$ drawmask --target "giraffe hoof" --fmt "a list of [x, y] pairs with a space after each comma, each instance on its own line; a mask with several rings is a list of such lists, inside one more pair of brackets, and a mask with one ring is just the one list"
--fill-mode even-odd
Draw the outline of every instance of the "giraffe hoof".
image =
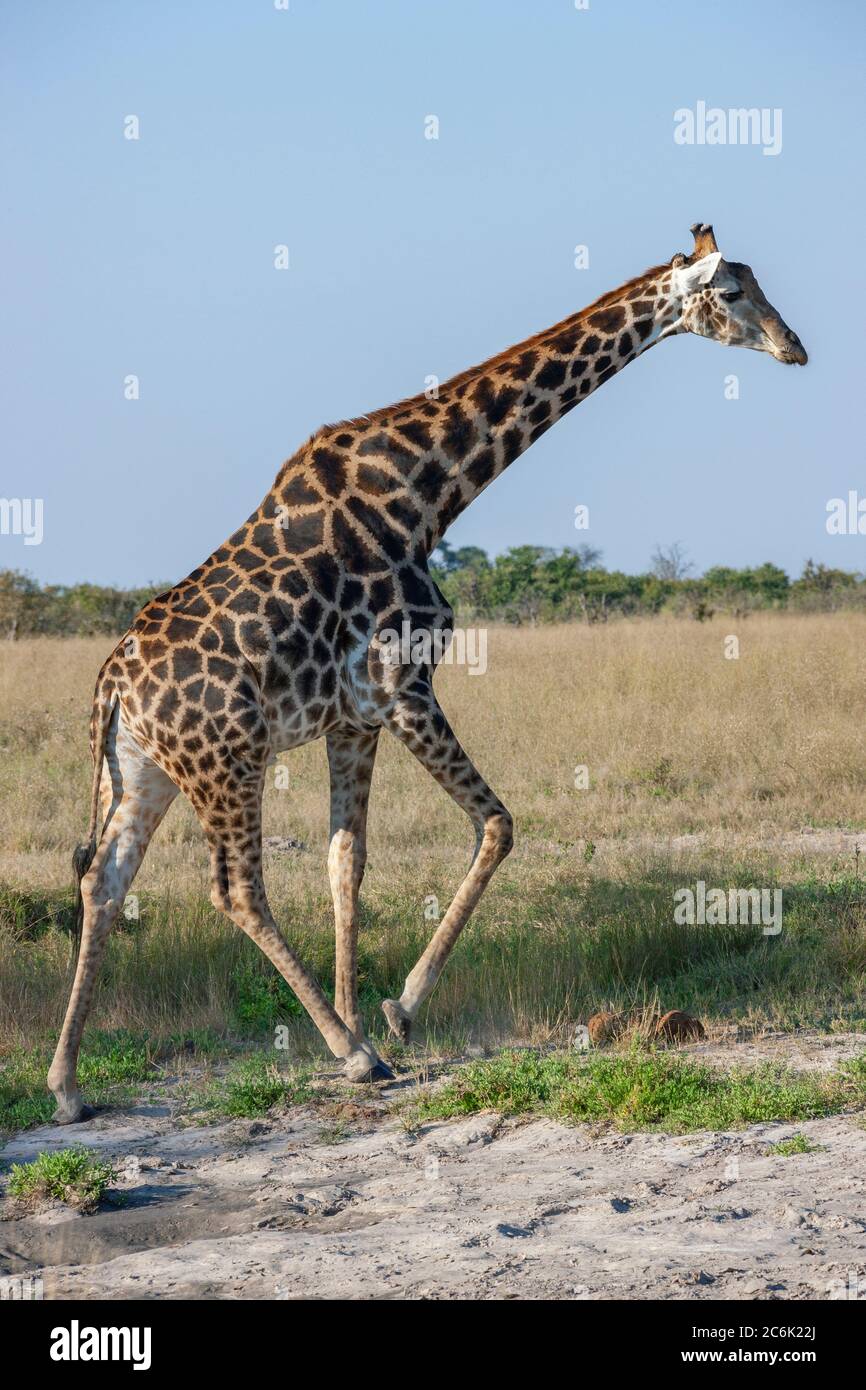
[[374, 1067], [369, 1079], [372, 1081], [385, 1081], [395, 1079], [395, 1073], [389, 1066], [380, 1059], [375, 1067]]
[[60, 1103], [52, 1116], [52, 1122], [59, 1125], [69, 1125], [84, 1122], [92, 1118], [95, 1113], [94, 1107], [85, 1104], [79, 1100], [71, 1103]]
[[358, 1084], [394, 1079], [394, 1073], [387, 1065], [380, 1060], [372, 1050], [359, 1049], [346, 1059], [344, 1073], [348, 1080]]
[[394, 1000], [384, 1000], [381, 1006], [391, 1032], [401, 1043], [406, 1044], [410, 1041], [412, 1020], [400, 1003]]

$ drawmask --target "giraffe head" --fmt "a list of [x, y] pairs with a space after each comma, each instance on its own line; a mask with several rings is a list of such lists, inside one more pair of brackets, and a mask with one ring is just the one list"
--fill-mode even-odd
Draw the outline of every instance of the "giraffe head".
[[680, 329], [713, 339], [725, 345], [740, 346], [768, 352], [777, 360], [789, 364], [806, 365], [807, 354], [799, 338], [765, 297], [750, 267], [742, 263], [726, 262], [719, 253], [711, 225], [695, 223], [691, 228], [695, 242], [692, 256], [675, 255], [671, 263], [673, 292], [680, 305]]

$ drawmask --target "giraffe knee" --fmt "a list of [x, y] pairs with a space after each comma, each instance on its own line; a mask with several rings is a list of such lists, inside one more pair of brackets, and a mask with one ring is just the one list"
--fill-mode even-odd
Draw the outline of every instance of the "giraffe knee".
[[340, 828], [334, 832], [331, 838], [328, 855], [328, 865], [332, 886], [339, 886], [344, 875], [356, 892], [359, 887], [365, 870], [367, 856], [364, 837], [345, 828]]
[[86, 875], [81, 884], [81, 900], [82, 908], [81, 935], [82, 951], [89, 943], [97, 949], [105, 939], [123, 907], [124, 898], [111, 895], [110, 887], [101, 875]]
[[230, 914], [232, 907], [228, 878], [225, 868], [225, 860], [221, 861], [212, 859], [209, 897], [212, 905], [218, 910]]
[[218, 910], [229, 914], [231, 910], [231, 902], [227, 891], [218, 883], [212, 883], [210, 890], [210, 900], [213, 906]]
[[328, 857], [329, 866], [337, 867], [351, 854], [354, 844], [355, 838], [350, 830], [343, 828], [339, 828], [332, 834], [329, 846]]
[[111, 896], [110, 887], [105, 881], [105, 877], [100, 871], [91, 869], [82, 878], [80, 888], [81, 898], [85, 919], [92, 920], [111, 905]]
[[498, 861], [504, 859], [510, 852], [513, 846], [514, 839], [513, 830], [513, 820], [509, 812], [503, 808], [501, 812], [489, 818], [485, 825], [485, 833], [491, 837], [492, 845]]
[[243, 888], [231, 884], [228, 895], [228, 904], [226, 910], [233, 923], [249, 934], [257, 928], [260, 923], [261, 914], [256, 901], [256, 896], [250, 893]]
[[211, 848], [210, 871], [210, 901], [216, 909], [227, 913], [231, 912], [231, 901], [229, 891], [229, 882], [226, 853], [223, 845], [215, 845]]

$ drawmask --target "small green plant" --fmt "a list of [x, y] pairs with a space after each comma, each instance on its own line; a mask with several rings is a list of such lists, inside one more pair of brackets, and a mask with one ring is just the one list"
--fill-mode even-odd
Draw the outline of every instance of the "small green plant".
[[32, 1204], [42, 1200], [54, 1200], [63, 1202], [84, 1212], [93, 1212], [103, 1198], [109, 1185], [116, 1180], [117, 1175], [110, 1163], [100, 1160], [96, 1152], [80, 1145], [51, 1153], [41, 1153], [32, 1163], [12, 1166], [8, 1187], [9, 1194], [18, 1202]]
[[636, 770], [633, 774], [633, 781], [651, 796], [663, 799], [670, 799], [682, 793], [685, 787], [684, 779], [675, 774], [672, 760], [668, 757], [662, 757], [648, 767]]
[[326, 1146], [336, 1145], [346, 1140], [349, 1133], [349, 1129], [346, 1123], [338, 1119], [322, 1126], [317, 1136], [317, 1143]]
[[780, 1141], [772, 1145], [772, 1152], [781, 1156], [789, 1156], [820, 1151], [822, 1146], [815, 1143], [802, 1133], [798, 1133], [785, 1140]]
[[213, 1114], [239, 1118], [255, 1118], [263, 1115], [277, 1105], [284, 1107], [306, 1103], [313, 1095], [306, 1075], [296, 1072], [283, 1072], [267, 1057], [258, 1055], [243, 1060], [234, 1066], [225, 1078], [215, 1083], [205, 1096], [205, 1109]]

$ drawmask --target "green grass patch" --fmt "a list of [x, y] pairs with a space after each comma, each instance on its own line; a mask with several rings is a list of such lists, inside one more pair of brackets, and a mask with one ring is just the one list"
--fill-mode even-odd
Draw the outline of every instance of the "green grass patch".
[[4, 883], [0, 883], [0, 933], [7, 935], [17, 942], [32, 941], [51, 931], [59, 931], [69, 936], [73, 933], [75, 924], [75, 904], [74, 893], [70, 890], [52, 890], [34, 891], [19, 889]]
[[208, 1118], [231, 1117], [253, 1118], [261, 1116], [277, 1106], [284, 1108], [305, 1103], [311, 1099], [313, 1094], [307, 1074], [300, 1070], [283, 1071], [269, 1058], [263, 1055], [255, 1055], [236, 1062], [224, 1078], [212, 1083], [205, 1091], [202, 1098], [203, 1108]]
[[[79, 1059], [78, 1076], [80, 1088], [90, 1104], [99, 1105], [127, 1098], [143, 1083], [157, 1079], [156, 1062], [170, 1059], [179, 1052], [212, 1057], [225, 1047], [211, 1031], [201, 1029], [161, 1039], [124, 1030], [105, 1031], [89, 1030]], [[0, 1132], [14, 1132], [49, 1122], [57, 1104], [47, 1089], [46, 1078], [52, 1055], [51, 1048], [13, 1049], [0, 1062]]]
[[297, 997], [279, 973], [266, 960], [254, 959], [246, 960], [233, 974], [233, 1023], [243, 1036], [253, 1036], [273, 1029], [280, 1023], [290, 1018], [301, 1018], [305, 1012]]
[[509, 1115], [535, 1113], [573, 1122], [607, 1123], [623, 1131], [658, 1129], [674, 1133], [735, 1128], [761, 1122], [807, 1120], [866, 1104], [866, 1071], [860, 1062], [830, 1074], [799, 1073], [775, 1064], [727, 1071], [669, 1054], [637, 1051], [613, 1056], [591, 1056], [510, 1051], [490, 1060], [468, 1064], [443, 1086], [408, 1106], [406, 1114], [411, 1124], [493, 1110]]
[[820, 1151], [821, 1147], [802, 1134], [796, 1134], [787, 1139], [779, 1141], [772, 1146], [772, 1153], [785, 1157]]
[[94, 1211], [104, 1197], [108, 1186], [116, 1180], [117, 1174], [110, 1164], [101, 1160], [95, 1152], [79, 1145], [51, 1153], [42, 1153], [31, 1163], [12, 1166], [8, 1184], [9, 1195], [18, 1202], [29, 1205], [45, 1200], [61, 1201], [84, 1212]]

